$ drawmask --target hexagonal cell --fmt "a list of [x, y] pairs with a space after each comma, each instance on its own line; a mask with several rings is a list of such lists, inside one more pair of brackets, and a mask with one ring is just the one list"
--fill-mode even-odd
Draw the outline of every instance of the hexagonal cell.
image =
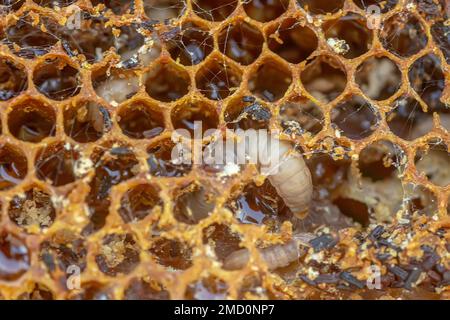
[[258, 21], [263, 22], [267, 22], [275, 19], [284, 13], [288, 9], [289, 5], [289, 0], [250, 0], [244, 2], [244, 9], [247, 15], [251, 18]]
[[213, 100], [222, 100], [233, 94], [237, 90], [239, 89], [241, 81], [241, 71], [237, 68], [233, 68], [225, 63], [215, 59], [207, 62], [196, 74], [196, 82], [197, 88], [206, 97]]
[[44, 264], [50, 273], [54, 274], [63, 278], [70, 276], [67, 271], [70, 266], [77, 266], [81, 272], [85, 270], [87, 262], [86, 261], [87, 251], [85, 241], [78, 235], [67, 229], [59, 229], [53, 234], [45, 239], [40, 246], [39, 258]]
[[315, 14], [320, 14], [335, 13], [342, 9], [344, 4], [345, 0], [297, 0], [297, 3], [310, 13]]
[[109, 113], [106, 108], [93, 102], [82, 101], [78, 103], [72, 104], [65, 107], [64, 112], [64, 130], [67, 135], [76, 141], [82, 143], [94, 142], [102, 137], [104, 133], [110, 130], [112, 124]]
[[174, 64], [166, 64], [158, 65], [147, 74], [146, 79], [147, 79], [145, 85], [147, 93], [154, 99], [165, 102], [171, 102], [179, 99], [188, 93], [190, 86], [190, 78], [188, 73], [182, 68]]
[[431, 28], [431, 33], [432, 35], [434, 40], [443, 53], [447, 63], [450, 63], [450, 26], [446, 25], [442, 22], [436, 22]]
[[252, 97], [251, 101], [247, 101], [244, 96], [244, 98], [238, 98], [231, 100], [226, 109], [224, 115], [225, 120], [227, 123], [227, 127], [235, 130], [240, 129], [244, 130], [253, 129], [261, 129], [268, 128], [269, 122], [272, 115], [269, 109], [264, 106], [260, 103], [255, 101]]
[[301, 80], [304, 87], [311, 95], [320, 101], [325, 103], [330, 102], [338, 97], [344, 90], [347, 84], [347, 78], [343, 68], [338, 61], [331, 57], [325, 56], [319, 56], [307, 64], [307, 65], [301, 74]]
[[264, 41], [264, 37], [258, 29], [245, 21], [240, 20], [233, 22], [222, 29], [218, 34], [218, 42], [220, 51], [227, 56], [243, 65], [248, 65], [254, 62], [258, 58], [261, 53]]
[[438, 212], [438, 202], [436, 196], [428, 189], [420, 185], [412, 184], [407, 184], [405, 187], [405, 197], [408, 201], [407, 203], [409, 212], [416, 213], [423, 215], [431, 216]]
[[134, 71], [116, 68], [109, 68], [104, 68], [94, 71], [92, 75], [93, 86], [96, 94], [113, 106], [115, 106], [131, 98], [136, 94], [140, 87], [139, 80]]
[[56, 129], [56, 115], [53, 108], [38, 101], [32, 99], [23, 101], [12, 107], [12, 110], [8, 114], [8, 128], [12, 135], [18, 139], [23, 141], [36, 143], [41, 141], [48, 136], [54, 136]]
[[241, 249], [240, 245], [241, 239], [239, 235], [231, 230], [230, 227], [223, 224], [213, 223], [203, 230], [203, 243], [212, 247], [213, 248], [218, 259], [222, 262], [233, 252]]
[[22, 275], [26, 273], [30, 267], [31, 261], [29, 251], [24, 241], [20, 238], [13, 234], [9, 232], [2, 231], [0, 234], [0, 279], [6, 281], [13, 281], [19, 279]]
[[148, 165], [150, 169], [149, 171], [151, 175], [158, 177], [179, 177], [183, 176], [187, 174], [191, 171], [191, 164], [178, 163], [172, 159], [172, 151], [175, 145], [170, 139], [166, 139], [161, 141], [150, 147], [147, 152], [149, 156], [147, 160]]
[[186, 8], [186, 4], [184, 1], [174, 0], [143, 0], [143, 4], [145, 13], [149, 19], [154, 20], [161, 22], [171, 19], [179, 17], [183, 14]]
[[54, 34], [56, 23], [45, 18], [40, 21], [44, 27], [44, 30], [48, 30], [48, 32], [43, 31], [40, 25], [33, 25], [30, 19], [22, 18], [17, 20], [16, 24], [9, 26], [6, 30], [6, 38], [9, 44], [14, 44], [21, 47], [17, 49], [12, 46], [10, 46], [15, 54], [21, 57], [31, 59], [45, 54], [49, 51], [51, 47], [57, 43], [58, 39]]
[[198, 101], [190, 101], [180, 105], [176, 107], [172, 110], [171, 117], [172, 123], [175, 129], [187, 129], [191, 134], [193, 138], [195, 130], [198, 125], [202, 125], [201, 126], [202, 133], [209, 129], [214, 129], [218, 127], [219, 122], [218, 115], [214, 107], [204, 102]]
[[164, 117], [162, 113], [154, 107], [147, 104], [143, 101], [136, 101], [128, 105], [121, 107], [117, 115], [119, 125], [125, 135], [135, 139], [149, 139], [157, 136], [164, 131], [165, 126], [164, 121]]
[[114, 276], [118, 274], [128, 274], [133, 271], [140, 262], [139, 253], [140, 249], [131, 234], [109, 234], [103, 238], [102, 245], [99, 253], [95, 258], [97, 265], [102, 272], [110, 276]]
[[56, 143], [40, 148], [35, 161], [36, 174], [39, 179], [49, 182], [54, 186], [62, 186], [73, 182], [76, 180], [75, 169], [76, 162], [80, 156], [78, 152], [74, 150], [74, 147], [68, 143]]
[[18, 10], [22, 5], [25, 1], [26, 0], [0, 0], [0, 6], [4, 6], [4, 8], [1, 8], [7, 12], [11, 10]]
[[[341, 54], [346, 58], [353, 59], [367, 52], [372, 47], [373, 33], [367, 26], [368, 24], [365, 18], [356, 14], [347, 14], [346, 16], [333, 20], [327, 22], [323, 24], [323, 28], [328, 44], [334, 52]], [[345, 41], [345, 46], [340, 46], [341, 40]]]
[[179, 62], [184, 65], [196, 65], [203, 61], [211, 53], [214, 48], [214, 45], [212, 37], [209, 31], [193, 23], [186, 23], [181, 26], [181, 31], [173, 38], [166, 42], [170, 54], [173, 60]]
[[194, 184], [192, 184], [186, 187], [176, 190], [173, 197], [174, 203], [173, 213], [175, 218], [180, 222], [193, 225], [204, 219], [213, 212], [215, 205], [214, 201], [215, 199], [214, 195], [207, 194], [204, 188]]
[[439, 58], [433, 54], [429, 54], [418, 59], [411, 65], [408, 76], [411, 86], [420, 96], [425, 103], [430, 107], [432, 111], [442, 111], [448, 109], [440, 99], [445, 88], [445, 78]]
[[397, 65], [393, 61], [386, 57], [371, 57], [363, 62], [359, 65], [355, 74], [355, 80], [365, 95], [370, 98], [376, 100], [384, 100], [389, 98], [398, 91], [401, 85], [401, 73]]
[[27, 80], [27, 75], [23, 66], [10, 60], [10, 59], [4, 57], [0, 57], [0, 101], [5, 101], [10, 99], [18, 95], [23, 91], [27, 89], [28, 85]]
[[370, 224], [370, 214], [369, 207], [364, 203], [355, 199], [342, 197], [337, 197], [333, 202], [334, 205], [338, 207], [339, 211], [344, 215], [351, 218], [355, 222], [359, 223], [361, 226], [366, 227]]
[[371, 135], [376, 129], [379, 123], [379, 115], [376, 108], [359, 96], [354, 96], [347, 101], [340, 104], [333, 109], [331, 114], [332, 122], [335, 125], [341, 130], [346, 137], [357, 140], [365, 138]]
[[398, 146], [389, 141], [381, 140], [373, 143], [364, 148], [359, 154], [358, 165], [359, 170], [362, 176], [369, 178], [373, 181], [378, 181], [390, 178], [395, 175], [396, 170], [399, 170], [402, 165], [403, 157], [407, 157], [404, 154], [402, 149]]
[[34, 285], [25, 292], [18, 296], [16, 300], [54, 300], [54, 296], [50, 289], [44, 285], [39, 283], [34, 283]]
[[117, 52], [121, 57], [123, 62], [127, 60], [138, 54], [139, 49], [145, 44], [145, 37], [140, 33], [138, 31], [136, 27], [132, 25], [130, 26], [126, 25], [119, 28], [120, 34], [114, 38], [114, 45]]
[[404, 13], [397, 14], [384, 21], [380, 35], [380, 40], [385, 48], [395, 54], [402, 57], [408, 57], [417, 53], [425, 47], [428, 40], [424, 29], [420, 21], [412, 14], [402, 12]]
[[27, 165], [27, 160], [25, 154], [18, 148], [8, 144], [3, 144], [0, 148], [0, 190], [7, 190], [13, 187], [21, 182], [25, 177], [27, 173], [28, 166]]
[[113, 47], [115, 43], [111, 28], [105, 27], [105, 23], [99, 19], [83, 19], [80, 24], [80, 28], [70, 29], [64, 29], [64, 31], [61, 35], [65, 42], [63, 44], [67, 50], [68, 47], [70, 50], [69, 54], [83, 54], [88, 62], [91, 63], [97, 62], [102, 60], [106, 51]]
[[108, 285], [95, 281], [90, 281], [81, 284], [81, 288], [73, 292], [69, 293], [67, 298], [71, 300], [113, 300], [113, 292], [112, 288], [108, 287]]
[[[125, 146], [118, 144], [110, 143], [100, 149], [96, 149], [92, 162], [94, 163], [95, 175], [89, 184], [90, 191], [85, 200], [90, 213], [90, 222], [85, 228], [84, 233], [87, 234], [97, 231], [103, 227], [109, 212], [109, 207], [111, 202], [110, 197], [110, 191], [112, 187], [135, 176], [139, 167], [139, 163], [131, 149]], [[86, 161], [86, 164], [90, 162]]]
[[324, 116], [322, 110], [316, 105], [305, 97], [296, 97], [281, 106], [279, 119], [284, 130], [288, 134], [294, 133], [297, 135], [302, 135], [307, 132], [315, 135], [322, 130], [324, 122]]
[[226, 282], [213, 276], [206, 277], [208, 278], [203, 278], [195, 282], [188, 285], [185, 294], [185, 298], [189, 300], [226, 300], [228, 293], [228, 286]]
[[134, 0], [91, 0], [93, 6], [104, 5], [107, 10], [111, 10], [114, 14], [119, 15], [121, 15], [127, 13], [133, 13], [134, 11], [134, 7], [135, 5]]
[[33, 81], [39, 92], [43, 94], [47, 97], [54, 100], [63, 100], [75, 96], [80, 92], [81, 86], [78, 70], [71, 66], [63, 59], [57, 57], [55, 58], [48, 58], [41, 64], [36, 67], [33, 73]]
[[192, 0], [192, 7], [195, 13], [200, 17], [206, 20], [215, 21], [221, 21], [226, 19], [236, 8], [238, 4], [238, 0]]
[[318, 39], [313, 30], [306, 26], [302, 26], [297, 20], [291, 18], [285, 20], [281, 23], [275, 25], [270, 28], [267, 36], [269, 49], [287, 61], [294, 64], [302, 62], [311, 55], [311, 53], [315, 51], [318, 45]]
[[394, 103], [392, 110], [387, 114], [386, 119], [390, 129], [394, 134], [405, 140], [413, 140], [427, 134], [433, 127], [433, 120], [431, 112], [424, 112], [421, 105], [413, 98], [406, 96], [398, 98]]
[[153, 244], [149, 250], [159, 264], [166, 267], [171, 268], [178, 270], [184, 270], [189, 268], [192, 264], [192, 249], [186, 244], [177, 240], [166, 239], [164, 238], [159, 238], [153, 242]]
[[166, 300], [170, 299], [170, 293], [157, 281], [150, 279], [138, 279], [134, 278], [136, 279], [132, 279], [126, 288], [124, 294], [124, 298], [127, 300]]
[[139, 221], [143, 219], [157, 209], [162, 209], [163, 203], [162, 199], [159, 197], [160, 189], [159, 187], [153, 184], [140, 184], [127, 191], [123, 196], [121, 200], [121, 204], [118, 211], [121, 217], [125, 223], [135, 222]]
[[8, 214], [11, 220], [15, 222], [19, 226], [25, 228], [33, 226], [37, 226], [42, 229], [50, 227], [56, 219], [56, 212], [50, 195], [44, 191], [36, 187], [33, 187], [25, 191], [22, 196], [16, 196], [9, 202]]
[[264, 61], [253, 74], [249, 80], [248, 86], [252, 93], [264, 100], [272, 102], [276, 101], [282, 98], [292, 83], [292, 76], [290, 70], [285, 66], [273, 60]]
[[370, 11], [370, 9], [375, 8], [375, 6], [379, 8], [381, 13], [385, 13], [394, 8], [399, 0], [353, 0], [354, 3], [360, 8], [366, 11]]
[[418, 173], [425, 175], [430, 182], [440, 187], [444, 187], [450, 184], [450, 154], [446, 145], [438, 141], [430, 141], [428, 145], [423, 148], [419, 148], [416, 152], [415, 158], [415, 162]]

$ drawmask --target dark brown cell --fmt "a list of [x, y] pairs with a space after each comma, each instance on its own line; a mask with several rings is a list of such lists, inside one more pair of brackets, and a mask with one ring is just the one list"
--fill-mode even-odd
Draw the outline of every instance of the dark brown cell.
[[47, 58], [45, 62], [37, 66], [33, 74], [33, 80], [38, 90], [47, 97], [54, 100], [63, 100], [77, 95], [80, 91], [81, 87], [78, 70], [69, 65], [66, 61], [60, 58]]
[[29, 99], [21, 102], [12, 108], [8, 115], [8, 128], [12, 135], [18, 139], [23, 141], [36, 143], [41, 141], [48, 136], [53, 136], [55, 133], [56, 127], [56, 116], [55, 111], [51, 107], [38, 101]]
[[21, 182], [25, 177], [27, 173], [27, 160], [23, 152], [19, 149], [9, 144], [6, 144], [0, 147], [0, 190], [7, 190], [15, 186]]
[[216, 129], [219, 123], [218, 115], [214, 107], [206, 103], [199, 101], [194, 102], [190, 101], [182, 104], [178, 106], [173, 109], [171, 115], [172, 123], [175, 129], [186, 129], [191, 133], [191, 137], [193, 137], [196, 126], [201, 126], [201, 132], [205, 133], [204, 132], [209, 129]]
[[340, 104], [332, 110], [331, 114], [332, 122], [335, 125], [341, 130], [346, 137], [357, 140], [365, 138], [372, 134], [376, 129], [379, 123], [379, 114], [375, 107], [360, 97], [354, 96], [349, 100]]
[[157, 281], [150, 279], [132, 279], [129, 284], [125, 290], [124, 297], [127, 300], [166, 300], [170, 299], [170, 293]]
[[303, 97], [296, 97], [280, 107], [280, 116], [279, 118], [282, 126], [287, 134], [295, 133], [297, 135], [301, 135], [308, 132], [315, 135], [322, 130], [324, 122], [324, 116], [322, 110], [316, 105], [314, 103]]
[[371, 57], [359, 65], [355, 74], [355, 80], [358, 85], [366, 96], [375, 100], [384, 100], [389, 98], [398, 91], [401, 85], [401, 73], [397, 65], [393, 61], [386, 57]]
[[228, 285], [224, 281], [213, 276], [209, 276], [209, 277], [201, 279], [193, 283], [189, 284], [186, 290], [185, 294], [185, 298], [191, 300], [225, 300], [228, 294]]
[[26, 273], [30, 267], [30, 258], [29, 251], [23, 240], [16, 236], [10, 233], [3, 231], [0, 235], [0, 279], [6, 281], [13, 281], [19, 279], [22, 275]]
[[121, 108], [118, 112], [118, 123], [124, 134], [135, 139], [149, 139], [157, 136], [164, 131], [164, 118], [162, 113], [154, 107], [148, 105], [142, 101], [137, 101]]
[[181, 27], [181, 31], [172, 39], [167, 42], [168, 49], [173, 60], [179, 62], [184, 65], [195, 65], [201, 63], [211, 53], [214, 48], [213, 40], [211, 35], [208, 30], [205, 29], [192, 23], [187, 23]]
[[118, 212], [125, 223], [135, 222], [143, 219], [150, 214], [151, 214], [154, 209], [158, 208], [162, 209], [163, 204], [162, 200], [159, 196], [160, 189], [156, 186], [151, 184], [141, 184], [143, 185], [138, 185], [127, 191], [123, 196], [121, 200], [121, 204]]
[[22, 5], [25, 1], [26, 0], [0, 0], [0, 6], [4, 6], [5, 7], [0, 9], [0, 14], [3, 13], [2, 11], [3, 9], [5, 13], [11, 10], [18, 10]]
[[209, 245], [213, 248], [218, 259], [223, 262], [225, 259], [227, 257], [233, 252], [240, 249], [240, 244], [241, 240], [239, 235], [231, 230], [230, 227], [223, 224], [214, 223], [203, 230], [203, 243]]
[[215, 21], [220, 21], [224, 20], [234, 11], [237, 6], [238, 2], [237, 0], [193, 0], [192, 5], [194, 12], [200, 17], [206, 20]]
[[225, 63], [215, 60], [213, 60], [206, 63], [196, 74], [196, 86], [203, 95], [212, 100], [222, 100], [233, 94], [239, 88], [241, 81], [241, 74], [239, 69], [230, 67]]
[[148, 157], [147, 162], [149, 167], [149, 171], [151, 175], [159, 177], [179, 177], [183, 176], [187, 174], [191, 171], [191, 164], [179, 163], [172, 161], [172, 151], [175, 145], [170, 139], [160, 141], [148, 149]]
[[5, 101], [10, 99], [18, 95], [28, 87], [27, 80], [27, 76], [23, 66], [3, 57], [0, 57], [0, 101]]
[[173, 214], [176, 220], [180, 222], [193, 225], [208, 217], [209, 214], [213, 212], [215, 206], [214, 201], [215, 199], [214, 195], [207, 194], [204, 188], [194, 185], [189, 186], [176, 191], [173, 197], [174, 201]]
[[274, 102], [282, 98], [292, 83], [292, 76], [289, 69], [283, 65], [273, 60], [269, 60], [264, 62], [256, 71], [249, 80], [248, 86], [252, 93], [266, 101]]
[[106, 285], [99, 282], [94, 281], [90, 281], [81, 284], [81, 289], [73, 292], [69, 294], [68, 299], [73, 300], [113, 300], [113, 290]]
[[256, 101], [252, 102], [248, 102], [242, 101], [245, 99], [241, 98], [236, 98], [230, 101], [225, 111], [224, 116], [228, 128], [237, 130], [238, 129], [246, 130], [251, 129], [261, 129], [268, 128], [269, 122], [272, 115], [270, 111], [267, 107]]
[[304, 9], [313, 14], [320, 14], [335, 13], [341, 9], [342, 9], [344, 4], [345, 0], [297, 0], [297, 3], [304, 8]]
[[334, 200], [333, 203], [340, 209], [341, 213], [351, 218], [356, 222], [360, 223], [363, 227], [367, 227], [369, 224], [369, 209], [365, 203], [349, 198], [343, 198], [341, 197]]
[[34, 187], [24, 192], [24, 197], [15, 196], [9, 203], [8, 214], [11, 220], [15, 222], [19, 226], [24, 227], [37, 226], [42, 229], [50, 227], [56, 219], [56, 212], [50, 195], [44, 191]]
[[49, 145], [40, 149], [37, 155], [35, 163], [36, 173], [38, 178], [44, 181], [48, 181], [55, 186], [62, 186], [73, 182], [77, 179], [74, 170], [76, 162], [79, 158], [79, 153], [75, 151], [73, 146], [68, 143], [57, 143], [55, 144]]
[[300, 25], [295, 19], [286, 19], [280, 24], [278, 24], [270, 28], [267, 36], [269, 49], [270, 49], [288, 62], [296, 64], [302, 62], [311, 55], [311, 53], [315, 51], [318, 45], [318, 39], [315, 33], [309, 27]]
[[173, 64], [164, 64], [154, 68], [154, 69], [149, 72], [145, 85], [147, 93], [154, 99], [165, 102], [171, 102], [179, 99], [188, 93], [190, 86], [190, 81], [189, 74], [182, 68]]
[[289, 5], [289, 0], [250, 0], [244, 2], [244, 9], [248, 16], [253, 19], [262, 22], [267, 22], [277, 18], [284, 13], [288, 9]]
[[158, 263], [163, 266], [180, 270], [184, 270], [188, 268], [192, 265], [192, 249], [184, 243], [177, 240], [173, 240], [161, 238], [153, 242], [150, 251], [153, 256]]
[[368, 177], [373, 181], [377, 181], [389, 178], [393, 176], [396, 170], [400, 170], [402, 157], [405, 156], [399, 146], [395, 145], [392, 142], [380, 140], [382, 141], [377, 141], [364, 148], [359, 154], [358, 167], [363, 177]]
[[54, 296], [50, 289], [44, 285], [39, 283], [35, 283], [33, 287], [26, 292], [23, 293], [17, 297], [17, 300], [54, 300]]

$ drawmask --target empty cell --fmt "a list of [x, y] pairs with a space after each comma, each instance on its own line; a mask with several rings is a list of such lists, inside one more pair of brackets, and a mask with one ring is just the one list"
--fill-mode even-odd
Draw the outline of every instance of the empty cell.
[[184, 12], [186, 8], [186, 1], [174, 0], [143, 0], [143, 4], [145, 13], [150, 20], [155, 20], [159, 22], [163, 22], [169, 19], [173, 19], [181, 16]]
[[135, 139], [149, 139], [157, 136], [164, 131], [164, 118], [162, 113], [155, 107], [148, 105], [142, 101], [136, 101], [128, 105], [121, 107], [118, 113], [117, 117], [119, 125], [125, 135]]
[[243, 65], [248, 65], [254, 62], [258, 58], [261, 53], [264, 40], [263, 36], [257, 28], [246, 22], [241, 20], [232, 23], [223, 28], [219, 33], [218, 38], [219, 50], [227, 56]]
[[186, 243], [176, 240], [161, 238], [154, 240], [154, 241], [150, 249], [151, 254], [153, 255], [157, 263], [163, 266], [177, 270], [184, 270], [189, 268], [192, 264], [192, 250]]
[[27, 160], [24, 153], [18, 148], [8, 144], [2, 144], [0, 148], [0, 190], [7, 190], [15, 186], [21, 182], [25, 177], [27, 173], [28, 168], [27, 164]]
[[237, 90], [239, 89], [241, 81], [241, 74], [239, 70], [217, 60], [213, 60], [206, 63], [196, 74], [196, 86], [203, 95], [212, 100], [222, 100], [233, 94]]
[[36, 100], [29, 99], [21, 102], [13, 107], [8, 114], [8, 127], [11, 134], [18, 139], [23, 141], [36, 143], [41, 141], [48, 136], [54, 136], [56, 129], [56, 115], [53, 108]]
[[318, 44], [318, 39], [315, 33], [309, 27], [300, 25], [295, 19], [286, 19], [281, 24], [277, 24], [271, 27], [267, 37], [268, 39], [268, 48], [290, 63], [300, 63], [310, 56], [316, 49]]
[[165, 102], [169, 102], [177, 100], [186, 95], [190, 88], [190, 78], [188, 73], [182, 68], [174, 64], [161, 64], [153, 69], [147, 74], [146, 79], [147, 79], [145, 85], [147, 93], [154, 99]]
[[119, 15], [127, 13], [133, 13], [134, 11], [134, 4], [135, 6], [134, 0], [91, 0], [93, 6], [103, 5], [107, 8], [106, 9], [110, 10], [115, 14]]
[[220, 279], [213, 276], [208, 276], [210, 277], [202, 278], [195, 282], [188, 285], [185, 294], [185, 298], [189, 300], [226, 300], [228, 293], [228, 286], [226, 282]]
[[405, 198], [407, 201], [407, 207], [410, 212], [416, 212], [422, 215], [426, 215], [430, 216], [434, 214], [438, 211], [438, 202], [436, 197], [433, 192], [424, 186], [410, 183], [405, 186]]
[[340, 129], [346, 137], [357, 140], [365, 138], [371, 135], [376, 129], [379, 123], [379, 115], [376, 108], [359, 96], [353, 96], [352, 98], [340, 104], [333, 109], [331, 113], [332, 123]]
[[50, 227], [56, 219], [56, 212], [50, 195], [46, 192], [36, 187], [32, 187], [24, 192], [23, 196], [16, 196], [9, 202], [8, 214], [10, 219], [19, 226], [24, 228], [36, 226], [42, 229]]
[[434, 40], [443, 53], [447, 63], [450, 63], [450, 25], [446, 25], [442, 22], [436, 22], [431, 28], [431, 33]]
[[110, 276], [115, 276], [118, 274], [129, 274], [136, 268], [140, 261], [139, 253], [140, 251], [138, 245], [131, 234], [109, 234], [103, 238], [103, 239], [99, 254], [95, 258], [96, 262], [101, 272]]
[[415, 163], [418, 173], [425, 176], [432, 184], [442, 187], [446, 187], [450, 182], [450, 154], [446, 145], [438, 141], [430, 141], [429, 144], [424, 147], [419, 148], [416, 152], [415, 159]]
[[421, 23], [414, 15], [407, 13], [399, 13], [384, 21], [380, 34], [380, 39], [384, 47], [391, 52], [402, 57], [408, 57], [417, 53], [425, 47], [428, 40], [424, 29]]
[[366, 96], [375, 100], [384, 100], [389, 98], [398, 91], [401, 85], [401, 72], [395, 63], [387, 57], [371, 57], [359, 65], [355, 74], [355, 80], [358, 85]]
[[403, 96], [395, 101], [390, 112], [385, 116], [390, 129], [394, 134], [405, 140], [413, 140], [427, 134], [433, 127], [432, 116], [432, 112], [424, 112], [420, 103], [411, 97]]
[[292, 76], [290, 70], [285, 66], [273, 60], [267, 60], [255, 71], [249, 80], [248, 86], [252, 93], [266, 101], [274, 102], [282, 98], [292, 83]]
[[342, 9], [344, 4], [345, 0], [297, 0], [297, 3], [301, 6], [308, 12], [314, 14], [322, 14], [324, 15], [328, 13], [335, 13]]
[[315, 135], [322, 130], [324, 123], [324, 116], [322, 110], [316, 105], [305, 97], [296, 97], [281, 106], [279, 120], [284, 130], [288, 134], [304, 135], [307, 132], [313, 135]]
[[78, 94], [81, 88], [80, 77], [78, 70], [69, 65], [64, 59], [56, 57], [58, 58], [47, 58], [44, 62], [37, 66], [33, 73], [33, 80], [39, 92], [51, 99], [60, 101], [74, 96]]
[[320, 101], [325, 103], [330, 102], [338, 97], [344, 90], [347, 84], [347, 78], [343, 68], [338, 61], [333, 58], [326, 56], [319, 56], [307, 64], [307, 65], [301, 74], [301, 80], [304, 87], [313, 97]]
[[124, 300], [166, 300], [170, 299], [170, 293], [166, 290], [162, 284], [155, 280], [146, 278], [139, 279], [135, 278], [130, 281], [124, 292]]
[[368, 28], [368, 24], [365, 18], [356, 14], [349, 14], [335, 20], [328, 21], [323, 24], [323, 28], [327, 42], [333, 51], [344, 56], [346, 58], [353, 59], [367, 52], [372, 46], [373, 32]]
[[191, 133], [191, 137], [194, 137], [194, 133], [196, 126], [200, 125], [202, 134], [209, 129], [214, 129], [218, 127], [219, 122], [218, 115], [214, 107], [206, 103], [199, 101], [189, 101], [177, 106], [172, 110], [171, 117], [172, 123], [175, 129], [186, 129]]
[[0, 101], [5, 101], [10, 99], [18, 95], [22, 92], [28, 88], [27, 80], [27, 76], [25, 70], [23, 66], [12, 61], [6, 58], [0, 57]]
[[209, 31], [192, 23], [187, 23], [182, 26], [180, 33], [166, 43], [171, 56], [173, 60], [179, 62], [184, 65], [195, 65], [200, 63], [211, 53], [214, 48], [213, 39]]
[[192, 7], [195, 13], [200, 17], [207, 20], [214, 21], [220, 21], [225, 20], [236, 8], [239, 0], [192, 0]]
[[121, 204], [118, 212], [125, 223], [136, 222], [142, 220], [150, 214], [156, 209], [162, 210], [163, 203], [160, 197], [159, 198], [160, 189], [158, 186], [151, 184], [142, 184], [133, 187], [124, 194], [121, 200]]
[[364, 203], [360, 201], [353, 199], [349, 198], [339, 197], [333, 201], [333, 204], [337, 206], [342, 214], [346, 216], [351, 218], [353, 221], [358, 223], [364, 227], [367, 227], [369, 224], [370, 212], [368, 206]]
[[289, 5], [289, 0], [249, 0], [244, 2], [244, 9], [247, 15], [251, 18], [258, 21], [263, 22], [267, 22], [277, 18], [284, 13], [288, 9]]
[[53, 186], [62, 186], [73, 182], [76, 180], [75, 169], [76, 162], [80, 157], [78, 153], [70, 143], [56, 143], [42, 148], [38, 152], [35, 163], [36, 174], [39, 179], [50, 182]]
[[176, 190], [173, 197], [174, 201], [173, 213], [176, 220], [180, 222], [193, 225], [204, 219], [213, 212], [215, 206], [214, 202], [215, 196], [211, 194], [207, 194], [204, 188], [196, 185], [190, 185], [179, 190]]
[[256, 101], [252, 102], [248, 102], [244, 101], [245, 99], [241, 98], [236, 98], [230, 101], [225, 111], [224, 116], [228, 128], [233, 129], [240, 129], [244, 130], [253, 129], [267, 129], [272, 115], [269, 109], [260, 103]]
[[378, 11], [382, 13], [385, 13], [394, 8], [398, 2], [398, 0], [353, 0], [354, 3], [360, 8], [364, 10], [370, 14]]
[[111, 122], [110, 115], [107, 109], [101, 105], [93, 102], [84, 101], [66, 106], [64, 110], [64, 130], [67, 135], [76, 141], [82, 143], [94, 142], [102, 137], [104, 133], [110, 130], [111, 126]]
[[3, 231], [0, 234], [0, 279], [4, 281], [14, 281], [18, 279], [30, 269], [31, 260], [29, 250], [26, 245], [24, 240], [9, 232]]
[[448, 108], [441, 100], [443, 92], [445, 88], [445, 78], [439, 58], [433, 54], [429, 54], [418, 59], [411, 65], [408, 76], [411, 87], [415, 90], [432, 111], [438, 111], [436, 112], [446, 111]]
[[147, 162], [149, 167], [149, 171], [152, 176], [161, 177], [179, 177], [183, 176], [187, 174], [191, 171], [191, 164], [185, 164], [181, 162], [177, 162], [177, 159], [172, 159], [172, 152], [175, 148], [175, 144], [169, 139], [164, 140], [160, 141], [148, 149], [148, 157]]

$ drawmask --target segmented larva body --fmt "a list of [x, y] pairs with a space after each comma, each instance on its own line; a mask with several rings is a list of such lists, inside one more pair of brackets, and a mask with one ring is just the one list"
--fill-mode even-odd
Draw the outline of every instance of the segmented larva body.
[[[314, 239], [315, 235], [308, 233], [301, 233], [294, 235], [292, 240], [284, 244], [280, 244], [261, 249], [259, 251], [269, 270], [273, 270], [278, 268], [287, 266], [293, 262], [300, 258], [301, 251], [299, 246], [304, 246], [309, 247], [309, 241]], [[246, 266], [249, 260], [250, 256], [248, 249], [240, 249], [230, 254], [225, 260], [223, 265], [224, 269], [231, 270], [236, 270], [241, 269]]]

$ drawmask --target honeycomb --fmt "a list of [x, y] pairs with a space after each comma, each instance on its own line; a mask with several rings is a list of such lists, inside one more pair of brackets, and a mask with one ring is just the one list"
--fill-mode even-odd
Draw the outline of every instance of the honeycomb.
[[[128, 0], [1, 0], [0, 5], [0, 102], [1, 113], [0, 158], [0, 299], [450, 299], [450, 159], [448, 151], [450, 123], [450, 4], [444, 0]], [[312, 175], [314, 194], [308, 214], [300, 220], [293, 214], [267, 179], [262, 179], [254, 165], [245, 166], [237, 175], [203, 165], [172, 162], [172, 131], [182, 128], [192, 132], [196, 121], [202, 121], [203, 129], [265, 129], [281, 131], [280, 139], [290, 141], [303, 155]], [[271, 270], [259, 250], [287, 243], [299, 231], [313, 234], [314, 238], [291, 265]], [[239, 270], [225, 270], [224, 264], [231, 253], [247, 247], [250, 261]], [[195, 194], [209, 210], [207, 218], [194, 215], [192, 198]], [[379, 288], [371, 289], [364, 284], [372, 275], [367, 268], [378, 269]]]

